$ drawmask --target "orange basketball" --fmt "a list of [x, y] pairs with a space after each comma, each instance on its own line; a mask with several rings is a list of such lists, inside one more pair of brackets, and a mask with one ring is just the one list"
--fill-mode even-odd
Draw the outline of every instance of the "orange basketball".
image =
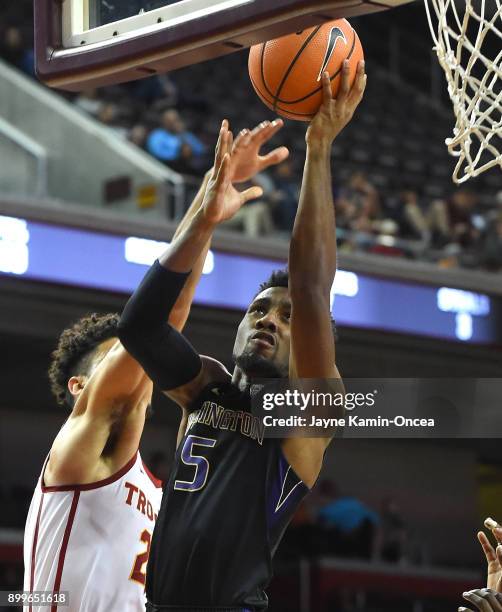
[[340, 19], [251, 47], [249, 58], [249, 71], [252, 84], [259, 97], [273, 111], [286, 118], [310, 122], [322, 103], [321, 75], [324, 71], [328, 71], [331, 78], [333, 94], [335, 98], [339, 88], [342, 64], [346, 58], [350, 63], [350, 83], [354, 82], [358, 62], [364, 58], [362, 47], [358, 35], [346, 19]]

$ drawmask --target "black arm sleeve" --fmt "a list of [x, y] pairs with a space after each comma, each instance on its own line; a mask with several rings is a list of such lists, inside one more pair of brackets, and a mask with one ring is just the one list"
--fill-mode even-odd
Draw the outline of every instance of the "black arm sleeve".
[[119, 339], [130, 354], [138, 361], [155, 384], [165, 391], [176, 388], [188, 383], [198, 375], [202, 366], [200, 357], [188, 341], [167, 322], [170, 313], [185, 284], [189, 274], [176, 273], [166, 269], [157, 260], [150, 269], [124, 308], [119, 325]]

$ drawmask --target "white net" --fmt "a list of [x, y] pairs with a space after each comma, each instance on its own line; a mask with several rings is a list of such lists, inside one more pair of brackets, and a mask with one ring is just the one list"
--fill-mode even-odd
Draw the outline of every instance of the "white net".
[[462, 183], [497, 165], [502, 169], [502, 82], [502, 0], [425, 0], [427, 14], [439, 61], [446, 75], [449, 95], [452, 101], [456, 120], [453, 137], [446, 139], [449, 153], [458, 159], [452, 178], [457, 183]]

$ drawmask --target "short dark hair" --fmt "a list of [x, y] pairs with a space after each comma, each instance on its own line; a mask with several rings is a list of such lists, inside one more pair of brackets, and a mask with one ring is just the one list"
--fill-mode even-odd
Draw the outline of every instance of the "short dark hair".
[[[254, 298], [262, 292], [269, 288], [280, 287], [288, 288], [289, 277], [289, 273], [287, 268], [273, 271], [267, 281], [263, 282], [260, 286], [258, 291]], [[336, 324], [334, 318], [331, 319], [334, 338], [337, 342], [338, 336]]]
[[56, 350], [52, 354], [52, 358], [48, 373], [49, 377], [51, 390], [59, 405], [71, 409], [73, 408], [74, 400], [67, 387], [68, 380], [73, 376], [87, 374], [91, 365], [94, 352], [101, 343], [107, 340], [118, 336], [118, 326], [120, 318], [118, 314], [99, 315], [94, 313], [80, 319], [61, 334]]
[[268, 280], [260, 284], [259, 289], [255, 296], [269, 288], [277, 287], [281, 287], [288, 288], [289, 274], [287, 269], [273, 271]]

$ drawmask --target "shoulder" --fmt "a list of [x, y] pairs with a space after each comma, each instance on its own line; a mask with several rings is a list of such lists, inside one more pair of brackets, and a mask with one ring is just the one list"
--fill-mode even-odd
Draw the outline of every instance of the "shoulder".
[[225, 383], [231, 381], [231, 374], [222, 363], [208, 356], [201, 355], [200, 357], [202, 366], [198, 375], [191, 381], [181, 387], [166, 392], [167, 395], [183, 409], [189, 409], [205, 388], [212, 383]]
[[211, 389], [213, 385], [216, 387], [223, 385], [228, 385], [231, 381], [231, 374], [222, 363], [208, 356], [201, 356], [202, 366], [200, 378], [196, 387], [195, 386], [191, 397], [190, 408], [193, 407], [193, 403], [196, 402], [207, 389]]
[[203, 365], [203, 369], [205, 373], [205, 377], [208, 384], [212, 382], [229, 382], [231, 379], [231, 374], [223, 364], [217, 360], [211, 357], [202, 355], [200, 357]]

